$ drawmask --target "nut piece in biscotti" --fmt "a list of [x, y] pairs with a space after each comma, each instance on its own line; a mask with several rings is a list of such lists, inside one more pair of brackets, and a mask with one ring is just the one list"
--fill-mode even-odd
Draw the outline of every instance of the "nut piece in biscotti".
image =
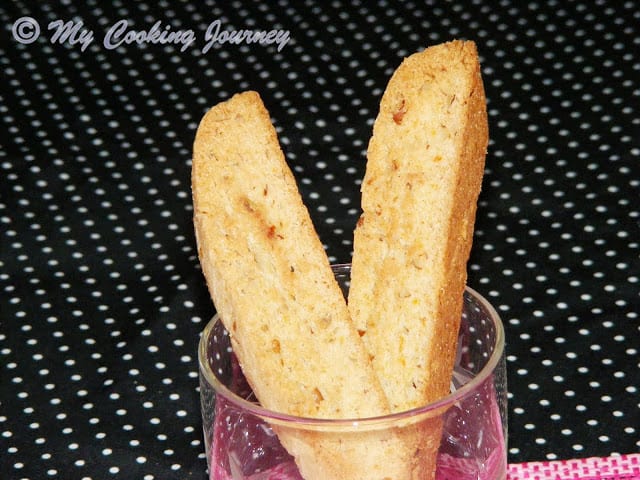
[[405, 59], [392, 76], [384, 93], [368, 149], [366, 171], [362, 186], [362, 214], [355, 231], [351, 284], [348, 301], [352, 319], [361, 333], [393, 411], [400, 411], [427, 404], [448, 394], [454, 360], [477, 203], [482, 181], [488, 138], [486, 103], [476, 46], [472, 41], [453, 41], [428, 48]]
[[[195, 229], [200, 261], [214, 304], [231, 337], [232, 345], [243, 371], [261, 404], [268, 409], [298, 416], [318, 418], [363, 418], [389, 413], [389, 407], [362, 342], [350, 318], [344, 297], [334, 277], [324, 250], [300, 197], [295, 180], [286, 163], [268, 113], [256, 92], [244, 92], [211, 108], [200, 122], [194, 144], [192, 178]], [[414, 452], [403, 450], [402, 442], [394, 432], [376, 432], [344, 439], [315, 432], [293, 432], [274, 426], [283, 444], [295, 458], [306, 480], [410, 478], [404, 471], [411, 469]]]

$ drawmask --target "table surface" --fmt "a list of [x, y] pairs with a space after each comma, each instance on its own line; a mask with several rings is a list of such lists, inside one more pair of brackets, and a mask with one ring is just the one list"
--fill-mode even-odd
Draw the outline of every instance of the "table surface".
[[[455, 37], [475, 40], [479, 49], [487, 97], [491, 137], [467, 283], [492, 301], [506, 325], [509, 386], [509, 461], [514, 463], [608, 456], [640, 452], [639, 194], [640, 190], [640, 7], [637, 2], [391, 1], [168, 2], [27, 2], [12, 0], [0, 4], [2, 81], [0, 99], [3, 136], [0, 145], [0, 466], [3, 478], [167, 479], [206, 478], [197, 386], [196, 346], [201, 329], [214, 312], [198, 262], [191, 219], [190, 160], [195, 129], [206, 108], [241, 90], [258, 90], [272, 115], [288, 160], [332, 263], [349, 262], [369, 134], [386, 81], [404, 56]], [[230, 31], [274, 30], [273, 43], [231, 42]]]

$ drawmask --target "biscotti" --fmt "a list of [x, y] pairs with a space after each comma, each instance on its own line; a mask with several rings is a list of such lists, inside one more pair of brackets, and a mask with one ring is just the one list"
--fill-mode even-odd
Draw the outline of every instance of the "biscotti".
[[392, 76], [383, 95], [368, 148], [366, 171], [362, 186], [362, 215], [355, 230], [351, 286], [348, 299], [349, 311], [366, 345], [393, 411], [400, 411], [424, 405], [449, 393], [467, 272], [467, 264], [472, 242], [476, 208], [482, 181], [488, 138], [486, 103], [475, 43], [468, 41], [455, 41], [428, 48], [405, 59]]
[[[313, 418], [365, 418], [389, 413], [389, 407], [359, 335], [350, 319], [346, 303], [281, 150], [268, 113], [256, 92], [245, 92], [211, 108], [201, 121], [195, 138], [192, 174], [194, 219], [199, 258], [214, 304], [231, 337], [233, 349], [247, 378], [262, 406], [278, 412]], [[410, 478], [414, 455], [393, 432], [385, 431], [344, 436], [310, 432], [290, 431], [274, 426], [282, 443], [296, 459], [301, 472], [306, 480]]]

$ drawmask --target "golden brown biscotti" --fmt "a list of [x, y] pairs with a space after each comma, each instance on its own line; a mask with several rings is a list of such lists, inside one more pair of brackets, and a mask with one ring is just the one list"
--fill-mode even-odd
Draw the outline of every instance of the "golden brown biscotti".
[[393, 411], [400, 411], [423, 405], [448, 394], [455, 353], [478, 197], [481, 188], [488, 137], [486, 103], [476, 46], [472, 41], [453, 41], [428, 48], [405, 59], [392, 76], [384, 93], [368, 147], [366, 172], [362, 186], [362, 215], [355, 230], [351, 285], [348, 302], [352, 318], [362, 335]]
[[[363, 418], [389, 413], [389, 407], [357, 331], [350, 319], [346, 303], [281, 150], [269, 115], [257, 93], [245, 92], [211, 108], [200, 122], [194, 144], [192, 174], [194, 221], [200, 261], [214, 304], [231, 337], [232, 345], [243, 371], [261, 404], [268, 409], [298, 416], [318, 418]], [[362, 435], [351, 441], [311, 432], [302, 434], [275, 427], [283, 444], [295, 458], [306, 480], [409, 478], [413, 452], [406, 450], [393, 432], [372, 433], [362, 442]]]

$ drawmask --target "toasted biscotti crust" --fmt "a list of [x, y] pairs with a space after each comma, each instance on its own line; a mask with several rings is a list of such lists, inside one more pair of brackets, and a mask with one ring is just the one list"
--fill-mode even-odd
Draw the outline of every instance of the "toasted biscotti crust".
[[[334, 277], [322, 245], [315, 232], [309, 215], [301, 200], [293, 175], [287, 166], [267, 111], [256, 92], [244, 92], [212, 108], [201, 121], [194, 144], [192, 183], [195, 231], [201, 265], [216, 308], [231, 337], [232, 345], [245, 375], [263, 406], [279, 412], [313, 418], [363, 418], [389, 413], [389, 407], [360, 338], [350, 319], [345, 300]], [[386, 430], [346, 436], [316, 432], [293, 431], [274, 425], [283, 444], [295, 458], [306, 480], [412, 478], [417, 467], [414, 452], [395, 432]]]
[[303, 205], [293, 176], [286, 164], [267, 111], [256, 93], [248, 91], [214, 107], [204, 117], [197, 132], [194, 149], [192, 182], [197, 240], [202, 267], [218, 312], [229, 332], [244, 372], [261, 402], [266, 408], [300, 416], [322, 418], [355, 418], [379, 415], [388, 409], [362, 344], [350, 320], [346, 304], [306, 209]]
[[393, 75], [383, 96], [368, 149], [366, 173], [362, 185], [362, 214], [355, 231], [351, 287], [348, 300], [350, 312], [373, 359], [373, 364], [394, 411], [410, 409], [442, 397], [448, 393], [455, 354], [466, 276], [466, 266], [471, 248], [477, 201], [481, 187], [488, 136], [486, 103], [475, 44], [469, 41], [455, 41], [428, 48], [405, 59]]

